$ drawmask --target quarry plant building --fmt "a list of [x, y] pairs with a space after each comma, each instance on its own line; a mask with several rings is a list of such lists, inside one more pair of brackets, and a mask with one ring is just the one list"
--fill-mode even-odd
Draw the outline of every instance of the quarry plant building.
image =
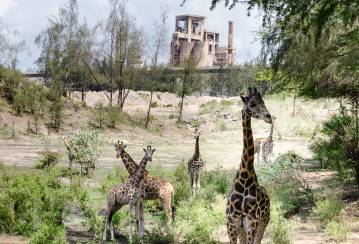
[[173, 66], [181, 66], [188, 57], [195, 57], [198, 61], [198, 67], [225, 66], [233, 65], [235, 60], [235, 50], [233, 46], [233, 21], [228, 22], [228, 46], [219, 46], [219, 33], [215, 32], [207, 31], [204, 24], [205, 20], [205, 16], [189, 15], [180, 15], [176, 16], [175, 31], [172, 35], [170, 65]]

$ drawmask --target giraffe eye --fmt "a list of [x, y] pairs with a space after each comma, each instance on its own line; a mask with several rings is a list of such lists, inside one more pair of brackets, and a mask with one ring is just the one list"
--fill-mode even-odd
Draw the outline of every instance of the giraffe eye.
[[253, 107], [257, 106], [256, 105], [255, 103], [252, 103], [248, 106]]

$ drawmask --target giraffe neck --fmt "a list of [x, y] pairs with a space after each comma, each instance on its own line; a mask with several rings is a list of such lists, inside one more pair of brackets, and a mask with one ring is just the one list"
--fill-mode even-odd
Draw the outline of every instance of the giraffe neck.
[[242, 115], [243, 137], [243, 148], [241, 162], [239, 169], [239, 174], [236, 174], [242, 178], [246, 178], [250, 177], [255, 176], [254, 163], [254, 150], [253, 135], [251, 127], [251, 116], [247, 111], [243, 110], [242, 111]]
[[199, 143], [199, 135], [197, 135], [196, 139], [195, 152], [193, 158], [194, 159], [198, 159], [200, 158]]
[[133, 183], [137, 188], [139, 185], [139, 184], [145, 177], [146, 166], [149, 159], [147, 155], [148, 154], [146, 154], [140, 163], [137, 170], [134, 173], [131, 178], [133, 179]]
[[138, 168], [138, 166], [127, 152], [126, 153], [123, 149], [120, 155], [125, 166], [129, 174], [131, 175], [136, 172], [136, 171]]
[[273, 134], [274, 126], [274, 122], [272, 121], [270, 132], [269, 137], [268, 135], [268, 140], [273, 140]]

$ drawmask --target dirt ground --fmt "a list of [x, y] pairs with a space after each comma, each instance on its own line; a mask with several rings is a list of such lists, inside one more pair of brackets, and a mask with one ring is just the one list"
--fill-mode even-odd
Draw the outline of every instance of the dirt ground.
[[[217, 167], [230, 168], [237, 168], [240, 161], [242, 146], [242, 134], [240, 120], [237, 115], [241, 108], [238, 97], [226, 98], [234, 102], [231, 106], [207, 113], [201, 113], [201, 105], [213, 100], [220, 102], [223, 98], [189, 96], [185, 99], [184, 116], [185, 123], [180, 126], [176, 124], [177, 104], [179, 100], [174, 94], [166, 93], [155, 93], [154, 100], [157, 105], [151, 110], [159, 129], [155, 131], [145, 130], [141, 128], [125, 126], [115, 130], [106, 130], [107, 141], [101, 151], [98, 166], [101, 170], [109, 170], [122, 163], [115, 157], [113, 145], [117, 140], [123, 140], [128, 146], [128, 152], [137, 162], [143, 157], [142, 148], [150, 144], [157, 149], [152, 164], [159, 164], [165, 167], [173, 167], [182, 162], [187, 162], [193, 154], [194, 150], [193, 128], [191, 124], [194, 120], [201, 119], [206, 122], [200, 142], [201, 154], [205, 162], [206, 169], [212, 169]], [[0, 139], [0, 161], [9, 166], [14, 165], [27, 168], [35, 165], [41, 156], [41, 152], [48, 149], [60, 152], [62, 156], [61, 163], [67, 165], [67, 159], [61, 137], [73, 131], [86, 127], [90, 108], [86, 107], [85, 111], [74, 111], [70, 105], [66, 112], [66, 119], [64, 128], [60, 133], [48, 132], [45, 126], [40, 127], [41, 135], [26, 135], [27, 122], [29, 118], [25, 116], [19, 117], [13, 115], [10, 108], [0, 109], [0, 124], [14, 124], [17, 134], [15, 139]], [[268, 98], [267, 106], [270, 112], [277, 117], [274, 133], [275, 142], [273, 158], [282, 153], [293, 151], [304, 158], [308, 159], [312, 156], [308, 147], [312, 139], [316, 136], [318, 125], [336, 111], [337, 105], [332, 101], [297, 101], [296, 116], [292, 116], [292, 101], [288, 99]], [[305, 219], [295, 216], [290, 219], [290, 237], [294, 244], [305, 244], [334, 243], [325, 233], [312, 226]], [[130, 114], [143, 113], [147, 110], [149, 92], [131, 92], [125, 106], [125, 112]], [[317, 173], [313, 172], [306, 172], [304, 176], [314, 187], [319, 187], [328, 178], [333, 176], [333, 172], [326, 171]], [[266, 137], [270, 127], [262, 122], [253, 121], [254, 138]], [[92, 107], [99, 101], [107, 102], [106, 96], [102, 93], [91, 92], [87, 94], [86, 101], [87, 106]], [[0, 235], [0, 243], [26, 243], [21, 237], [4, 235]], [[359, 243], [359, 225], [353, 227], [350, 239], [345, 243]], [[228, 243], [224, 226], [216, 234], [223, 243]], [[226, 129], [221, 129], [215, 126], [219, 120], [226, 124]], [[72, 97], [77, 102], [79, 94], [74, 93]], [[355, 208], [359, 205], [353, 205], [350, 210], [355, 213]], [[352, 220], [358, 221], [359, 216]]]

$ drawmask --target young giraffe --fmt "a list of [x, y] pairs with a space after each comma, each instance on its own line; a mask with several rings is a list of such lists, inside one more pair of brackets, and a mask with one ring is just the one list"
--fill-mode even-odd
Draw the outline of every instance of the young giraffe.
[[111, 240], [114, 241], [114, 227], [112, 222], [112, 218], [115, 213], [126, 204], [130, 204], [130, 216], [129, 237], [129, 241], [132, 242], [132, 238], [133, 212], [135, 208], [136, 222], [138, 224], [139, 234], [142, 239], [144, 232], [144, 221], [143, 200], [142, 189], [140, 189], [140, 183], [145, 177], [145, 169], [148, 161], [152, 161], [152, 156], [155, 149], [152, 149], [151, 146], [147, 146], [147, 149], [142, 149], [145, 151], [145, 155], [137, 169], [125, 182], [112, 188], [108, 193], [108, 211], [106, 219], [105, 228], [103, 236], [103, 240], [106, 241], [107, 227], [109, 227], [111, 232]]
[[[267, 160], [270, 154], [272, 154], [273, 150], [273, 138], [274, 122], [276, 118], [275, 116], [272, 116], [272, 120], [270, 132], [266, 140], [263, 142], [262, 147], [262, 156], [263, 162], [267, 162]], [[259, 154], [258, 155], [259, 157]]]
[[251, 117], [263, 120], [268, 123], [272, 123], [272, 118], [268, 111], [260, 94], [255, 90], [250, 89], [246, 97], [241, 96], [244, 106], [242, 113], [243, 137], [243, 149], [241, 163], [239, 169], [236, 174], [233, 184], [227, 198], [227, 207], [226, 211], [227, 221], [227, 230], [231, 244], [237, 243], [238, 236], [241, 244], [259, 244], [262, 240], [265, 229], [269, 221], [270, 213], [270, 206], [269, 197], [264, 188], [259, 186], [254, 168], [254, 153], [253, 136], [251, 126]]
[[196, 141], [195, 147], [195, 151], [193, 156], [188, 162], [188, 169], [189, 181], [192, 197], [196, 194], [197, 189], [201, 188], [200, 187], [200, 175], [204, 167], [204, 163], [200, 156], [199, 145], [199, 141], [200, 133], [201, 133], [197, 127], [195, 130], [195, 135], [194, 137]]
[[[172, 200], [174, 196], [174, 187], [169, 181], [158, 179], [150, 175], [146, 169], [145, 174], [145, 179], [141, 183], [141, 189], [144, 189], [144, 200], [152, 200], [159, 199], [163, 207], [166, 217], [167, 225], [170, 226], [175, 214], [175, 207], [171, 205], [173, 204]], [[121, 157], [124, 164], [129, 174], [132, 175], [139, 167], [125, 150], [126, 146], [122, 141], [118, 141], [114, 146], [117, 153], [116, 156], [117, 158]]]

